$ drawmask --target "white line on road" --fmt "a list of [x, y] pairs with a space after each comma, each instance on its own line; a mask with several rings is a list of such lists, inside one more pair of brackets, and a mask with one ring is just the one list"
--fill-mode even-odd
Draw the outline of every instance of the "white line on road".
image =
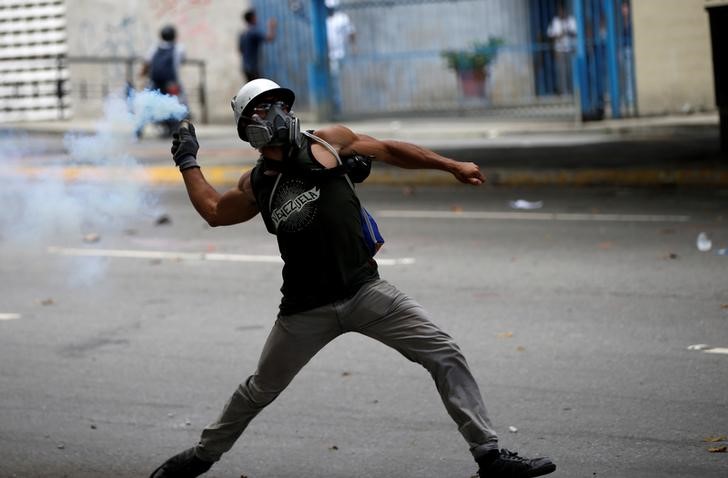
[[475, 219], [498, 220], [529, 220], [552, 221], [591, 221], [614, 222], [689, 222], [690, 216], [683, 215], [659, 215], [637, 214], [605, 214], [524, 212], [469, 211], [457, 212], [453, 211], [395, 210], [382, 210], [375, 213], [376, 217], [407, 219], [411, 218], [436, 219]]
[[15, 313], [0, 313], [0, 321], [15, 320], [20, 319], [22, 315]]
[[712, 347], [706, 344], [695, 344], [687, 347], [688, 350], [697, 351], [701, 351], [705, 353], [718, 354], [724, 354], [728, 355], [728, 348], [720, 347]]
[[[48, 253], [66, 256], [146, 259], [204, 261], [243, 262], [268, 263], [282, 263], [280, 256], [268, 255], [227, 254], [219, 253], [198, 253], [132, 250], [100, 249], [91, 249], [48, 247]], [[377, 263], [383, 266], [410, 265], [415, 263], [415, 258], [378, 258]]]

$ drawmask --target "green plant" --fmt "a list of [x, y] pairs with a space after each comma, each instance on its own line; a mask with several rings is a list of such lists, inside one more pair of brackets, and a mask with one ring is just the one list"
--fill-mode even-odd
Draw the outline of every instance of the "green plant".
[[448, 67], [456, 71], [473, 70], [482, 70], [493, 61], [494, 61], [500, 48], [504, 43], [503, 39], [499, 37], [489, 37], [486, 42], [475, 42], [468, 49], [458, 50], [446, 50], [441, 53], [442, 57], [446, 60]]

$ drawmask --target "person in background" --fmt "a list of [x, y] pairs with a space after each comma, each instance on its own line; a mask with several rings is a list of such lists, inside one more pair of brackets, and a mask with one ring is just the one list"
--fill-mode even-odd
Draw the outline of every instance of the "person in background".
[[620, 39], [621, 45], [621, 53], [620, 57], [621, 65], [620, 71], [621, 73], [622, 89], [627, 108], [633, 110], [635, 107], [635, 98], [633, 60], [633, 46], [632, 23], [629, 0], [623, 0], [621, 4], [621, 19], [620, 23], [621, 31]]
[[557, 92], [561, 95], [571, 94], [573, 89], [572, 87], [571, 68], [571, 59], [575, 46], [575, 40], [577, 32], [576, 22], [573, 16], [567, 14], [563, 3], [559, 3], [557, 7], [557, 14], [552, 20], [548, 28], [547, 35], [552, 39], [554, 47], [557, 79]]
[[277, 22], [275, 18], [269, 18], [267, 25], [267, 31], [263, 32], [258, 26], [257, 21], [257, 15], [255, 9], [249, 9], [243, 13], [243, 19], [246, 25], [246, 29], [240, 34], [238, 44], [238, 50], [241, 56], [241, 61], [242, 71], [246, 80], [250, 81], [261, 77], [260, 59], [260, 53], [261, 45], [266, 42], [271, 42], [275, 40], [277, 27]]
[[[228, 226], [246, 222], [260, 215], [267, 231], [276, 237], [283, 262], [283, 295], [277, 317], [265, 343], [255, 371], [237, 387], [217, 419], [203, 430], [198, 444], [168, 459], [152, 473], [151, 478], [194, 478], [206, 472], [229, 451], [246, 429], [251, 421], [283, 392], [299, 372], [324, 346], [344, 333], [357, 332], [399, 351], [404, 357], [423, 366], [430, 373], [442, 401], [479, 466], [479, 478], [528, 478], [552, 473], [557, 467], [546, 457], [529, 459], [501, 448], [477, 384], [456, 341], [433, 322], [429, 313], [415, 300], [379, 276], [375, 248], [366, 240], [365, 221], [353, 183], [365, 181], [373, 160], [403, 168], [447, 171], [464, 184], [479, 186], [486, 180], [476, 163], [456, 161], [411, 143], [378, 139], [357, 133], [342, 125], [332, 125], [313, 131], [305, 131], [291, 111], [295, 98], [294, 92], [267, 79], [258, 79], [244, 84], [232, 101], [237, 135], [261, 154], [257, 166], [241, 175], [237, 185], [221, 195], [206, 179], [196, 159], [199, 148], [193, 125], [182, 125], [172, 144], [172, 158], [180, 170], [192, 205], [211, 226]], [[281, 443], [280, 456], [285, 460], [287, 444]], [[365, 470], [359, 470], [351, 476], [368, 476]]]
[[[177, 31], [173, 25], [165, 25], [159, 32], [160, 39], [157, 45], [151, 48], [146, 56], [139, 75], [148, 79], [147, 88], [157, 90], [164, 94], [176, 96], [181, 104], [187, 105], [187, 101], [180, 77], [180, 67], [185, 59], [185, 51], [183, 46], [177, 42]], [[160, 124], [164, 129], [164, 135], [169, 136], [176, 130], [179, 124], [177, 120], [166, 120]], [[136, 132], [137, 138], [141, 137], [143, 126]]]
[[342, 104], [341, 93], [341, 64], [343, 59], [355, 48], [356, 32], [355, 28], [348, 15], [339, 9], [340, 5], [339, 0], [326, 0], [325, 3], [328, 13], [326, 22], [329, 62], [332, 91], [332, 104], [334, 113], [340, 113]]

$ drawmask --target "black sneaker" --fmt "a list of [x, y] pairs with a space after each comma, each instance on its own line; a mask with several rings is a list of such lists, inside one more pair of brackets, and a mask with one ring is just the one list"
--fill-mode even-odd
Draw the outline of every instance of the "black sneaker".
[[166, 461], [151, 474], [149, 478], [195, 478], [209, 470], [214, 463], [197, 458], [194, 452], [194, 448], [190, 448], [178, 454], [173, 456]]
[[542, 457], [531, 459], [525, 458], [520, 456], [516, 453], [502, 448], [499, 452], [494, 451], [484, 456], [478, 460], [479, 467], [478, 474], [479, 478], [529, 478], [545, 475], [555, 471], [556, 466], [548, 457]]

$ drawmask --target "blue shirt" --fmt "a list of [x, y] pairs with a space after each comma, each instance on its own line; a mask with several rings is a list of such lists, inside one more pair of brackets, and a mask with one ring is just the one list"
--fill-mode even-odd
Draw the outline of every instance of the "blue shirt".
[[239, 38], [239, 51], [242, 56], [243, 71], [257, 71], [259, 68], [259, 60], [260, 44], [264, 42], [266, 37], [264, 33], [259, 28], [254, 26], [242, 33]]

